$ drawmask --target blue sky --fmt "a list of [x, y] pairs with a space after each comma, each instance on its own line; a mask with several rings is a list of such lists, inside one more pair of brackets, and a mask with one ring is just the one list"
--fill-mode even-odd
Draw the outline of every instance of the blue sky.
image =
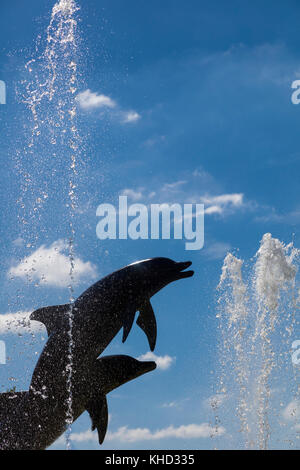
[[[111, 437], [102, 448], [213, 448], [215, 444], [204, 425], [213, 423], [214, 417], [206, 402], [215, 390], [219, 340], [216, 316], [216, 290], [224, 256], [230, 249], [246, 260], [254, 255], [264, 233], [268, 232], [287, 243], [292, 240], [299, 246], [300, 201], [298, 192], [300, 167], [299, 130], [300, 107], [291, 103], [291, 83], [300, 76], [299, 55], [299, 3], [295, 1], [277, 2], [216, 1], [172, 0], [156, 1], [87, 0], [79, 2], [77, 120], [77, 127], [81, 140], [76, 179], [77, 210], [74, 218], [76, 263], [78, 267], [74, 289], [76, 297], [95, 280], [132, 261], [157, 256], [193, 261], [195, 277], [167, 287], [152, 299], [158, 322], [157, 356], [165, 358], [167, 366], [119, 389], [109, 399]], [[40, 110], [41, 132], [32, 149], [28, 147], [33, 125], [32, 115], [21, 98], [30, 79], [25, 64], [45, 49], [45, 35], [54, 1], [31, 0], [30, 6], [21, 0], [3, 0], [0, 7], [0, 77], [7, 85], [7, 105], [0, 105], [1, 210], [0, 237], [1, 283], [0, 314], [31, 311], [42, 305], [65, 303], [69, 300], [68, 263], [65, 240], [69, 234], [68, 208], [69, 164], [63, 146], [50, 146], [51, 126], [50, 118], [56, 119], [52, 103], [43, 104]], [[96, 207], [103, 202], [116, 203], [120, 194], [127, 194], [133, 203], [205, 202], [205, 247], [200, 251], [185, 251], [184, 240], [119, 240], [99, 241], [96, 236]], [[36, 358], [43, 345], [41, 335], [3, 333], [10, 359], [6, 366], [1, 365], [1, 391], [14, 384], [19, 390], [28, 387]], [[108, 353], [123, 353], [138, 357], [148, 352], [145, 336], [134, 327], [126, 343], [122, 346], [120, 334], [108, 349]], [[97, 448], [97, 443], [84, 433], [90, 426], [86, 413], [72, 428], [80, 437], [73, 442], [74, 448]], [[39, 265], [28, 281], [22, 269], [36, 257]], [[229, 446], [231, 420], [224, 425], [223, 447]], [[32, 211], [40, 191], [48, 194], [44, 202]], [[147, 428], [145, 440], [136, 440], [137, 428]], [[170, 430], [196, 425], [195, 436], [189, 427], [186, 434]], [[286, 406], [293, 400], [288, 390], [282, 399]], [[48, 255], [54, 260], [50, 267], [44, 262]], [[26, 208], [17, 203], [21, 195]], [[128, 439], [128, 429], [134, 430]]]

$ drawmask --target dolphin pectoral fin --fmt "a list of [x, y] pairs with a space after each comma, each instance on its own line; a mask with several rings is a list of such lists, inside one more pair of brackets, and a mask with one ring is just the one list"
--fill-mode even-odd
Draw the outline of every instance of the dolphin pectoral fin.
[[99, 444], [103, 443], [107, 431], [108, 421], [108, 411], [107, 400], [105, 396], [101, 396], [103, 397], [98, 397], [93, 399], [87, 404], [86, 408], [89, 413], [92, 423], [92, 430], [93, 432], [96, 428], [98, 432]]
[[122, 342], [124, 343], [126, 340], [129, 334], [133, 324], [135, 316], [135, 310], [133, 310], [131, 309], [125, 316], [125, 320], [123, 326], [123, 335]]
[[44, 324], [47, 330], [48, 337], [53, 332], [62, 328], [66, 324], [67, 318], [65, 314], [69, 311], [71, 307], [69, 303], [64, 305], [52, 306], [44, 307], [34, 311], [30, 316], [30, 320], [38, 321]]
[[155, 349], [157, 334], [157, 325], [155, 315], [152, 307], [150, 301], [146, 301], [142, 306], [139, 311], [140, 311], [140, 315], [139, 315], [136, 323], [145, 333], [148, 339], [151, 352]]

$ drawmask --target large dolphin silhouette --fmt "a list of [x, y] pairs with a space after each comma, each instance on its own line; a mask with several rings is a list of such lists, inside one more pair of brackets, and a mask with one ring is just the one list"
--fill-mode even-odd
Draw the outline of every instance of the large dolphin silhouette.
[[[31, 314], [30, 319], [42, 322], [46, 327], [49, 335], [56, 332], [69, 330], [70, 324], [70, 308], [72, 312], [72, 325], [74, 349], [79, 348], [82, 344], [85, 358], [90, 353], [93, 358], [97, 357], [105, 348], [123, 326], [123, 343], [130, 332], [137, 311], [140, 312], [137, 321], [138, 326], [144, 331], [148, 339], [151, 351], [155, 348], [157, 332], [155, 316], [149, 299], [165, 286], [174, 281], [193, 276], [194, 271], [184, 271], [193, 263], [189, 262], [175, 262], [170, 259], [160, 257], [139, 261], [129, 265], [105, 277], [86, 290], [72, 305], [68, 304], [41, 308]], [[86, 347], [88, 341], [88, 352]]]
[[[50, 374], [41, 391], [36, 391], [31, 386], [28, 392], [11, 392], [0, 394], [0, 450], [42, 450], [50, 446], [67, 428], [66, 416], [68, 403], [67, 398], [68, 389], [64, 388], [60, 389], [51, 382], [53, 378]], [[72, 419], [73, 423], [86, 409], [90, 414], [92, 421], [92, 430], [98, 428], [99, 444], [103, 443], [108, 423], [108, 412], [106, 396], [109, 392], [123, 384], [155, 369], [156, 365], [153, 361], [143, 362], [127, 356], [107, 356], [96, 360], [94, 366], [89, 370], [79, 374], [75, 371], [73, 376], [71, 393], [72, 399]], [[37, 366], [36, 373], [40, 373]], [[58, 374], [63, 371], [56, 370]]]

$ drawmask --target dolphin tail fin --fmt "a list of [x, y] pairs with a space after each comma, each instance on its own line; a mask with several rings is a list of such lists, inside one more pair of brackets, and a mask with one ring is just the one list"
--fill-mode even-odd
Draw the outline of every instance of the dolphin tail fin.
[[140, 311], [140, 315], [139, 315], [136, 323], [145, 333], [148, 339], [151, 352], [155, 349], [157, 334], [157, 325], [155, 315], [152, 307], [150, 301], [146, 301], [142, 306], [139, 311]]
[[123, 335], [122, 342], [124, 343], [126, 340], [130, 332], [134, 321], [135, 315], [135, 310], [130, 309], [127, 313], [125, 317], [125, 320], [123, 326]]
[[12, 415], [15, 409], [28, 393], [28, 392], [25, 391], [19, 392], [10, 391], [5, 393], [0, 394], [0, 420], [4, 418], [6, 416]]
[[108, 421], [108, 410], [107, 401], [106, 397], [102, 395], [91, 399], [87, 405], [86, 408], [90, 416], [92, 423], [92, 431], [97, 430], [98, 432], [99, 444], [103, 443], [107, 431]]
[[38, 321], [44, 324], [47, 330], [48, 337], [53, 332], [61, 328], [65, 325], [67, 318], [65, 314], [70, 310], [71, 306], [70, 304], [64, 304], [66, 305], [61, 305], [44, 307], [34, 311], [30, 316], [30, 320]]

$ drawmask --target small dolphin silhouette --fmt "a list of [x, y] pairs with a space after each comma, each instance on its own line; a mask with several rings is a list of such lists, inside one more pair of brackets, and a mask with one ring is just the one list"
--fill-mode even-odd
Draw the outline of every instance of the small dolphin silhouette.
[[[0, 450], [42, 450], [48, 447], [59, 437], [63, 434], [67, 427], [66, 419], [67, 405], [67, 392], [65, 388], [59, 389], [51, 382], [53, 378], [51, 373], [44, 384], [42, 392], [38, 392], [31, 387], [28, 392], [11, 392], [0, 394]], [[92, 430], [97, 429], [100, 445], [104, 440], [108, 423], [108, 411], [106, 395], [111, 391], [123, 384], [155, 369], [156, 365], [153, 361], [142, 362], [128, 356], [107, 356], [96, 360], [93, 367], [89, 370], [79, 374], [75, 372], [72, 383], [72, 407], [73, 423], [86, 409], [92, 418]], [[36, 373], [40, 372], [37, 365]]]

